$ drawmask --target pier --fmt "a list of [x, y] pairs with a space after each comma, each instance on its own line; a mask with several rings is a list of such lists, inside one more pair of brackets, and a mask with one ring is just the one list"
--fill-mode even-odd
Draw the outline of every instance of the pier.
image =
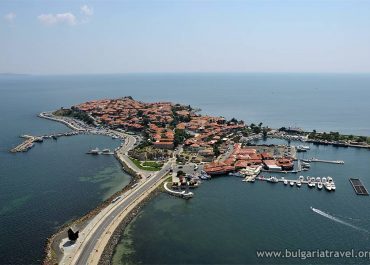
[[184, 191], [176, 191], [169, 188], [168, 187], [169, 182], [165, 182], [164, 185], [165, 190], [170, 194], [175, 196], [183, 198], [188, 199], [193, 197], [193, 193], [189, 191], [188, 192]]
[[350, 180], [349, 180], [357, 195], [363, 195], [368, 196], [369, 194], [367, 190], [360, 180], [357, 178], [350, 178]]
[[312, 159], [302, 159], [302, 161], [307, 162], [319, 162], [324, 163], [339, 164], [344, 164], [344, 161], [340, 160], [325, 160], [314, 158], [310, 158]]
[[50, 139], [52, 138], [56, 140], [58, 137], [65, 136], [71, 136], [80, 134], [80, 132], [76, 131], [71, 131], [73, 132], [58, 133], [47, 135], [38, 136], [24, 135], [19, 136], [26, 139], [22, 142], [22, 143], [11, 149], [10, 152], [16, 153], [17, 152], [26, 152], [33, 147], [35, 142], [40, 142], [40, 143], [44, 141], [44, 139]]
[[335, 191], [336, 187], [334, 181], [331, 177], [327, 177], [327, 178], [331, 180], [326, 181], [326, 177], [320, 177], [318, 182], [317, 178], [313, 177], [312, 176], [310, 180], [301, 176], [297, 179], [287, 179], [283, 177], [281, 178], [274, 177], [254, 176], [248, 176], [250, 177], [246, 177], [243, 181], [248, 182], [255, 182], [255, 180], [264, 181], [269, 182], [273, 184], [278, 183], [284, 183], [285, 186], [289, 186], [287, 185], [301, 187], [301, 185], [305, 184], [306, 185], [310, 188], [325, 189], [328, 191]]

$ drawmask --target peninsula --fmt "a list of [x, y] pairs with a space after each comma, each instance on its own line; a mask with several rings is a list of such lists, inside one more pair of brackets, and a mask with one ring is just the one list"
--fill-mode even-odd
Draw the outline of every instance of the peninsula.
[[[308, 132], [295, 128], [274, 129], [253, 124], [247, 125], [241, 120], [201, 115], [198, 110], [190, 106], [165, 102], [146, 103], [135, 100], [131, 96], [115, 99], [94, 100], [66, 108], [62, 108], [53, 112], [42, 112], [39, 117], [63, 123], [73, 130], [70, 132], [52, 135], [32, 136], [26, 135], [23, 143], [11, 150], [15, 152], [26, 151], [37, 142], [41, 142], [45, 139], [80, 134], [99, 134], [121, 139], [123, 143], [113, 151], [125, 170], [133, 176], [131, 183], [119, 193], [115, 194], [91, 213], [62, 228], [48, 240], [44, 264], [100, 264], [114, 235], [120, 224], [130, 219], [140, 205], [165, 181], [165, 191], [181, 197], [192, 194], [180, 190], [198, 186], [201, 179], [207, 179], [219, 175], [229, 175], [245, 177], [244, 181], [266, 180], [273, 183], [280, 182], [289, 183], [284, 179], [257, 177], [261, 172], [282, 173], [296, 173], [309, 169], [309, 162], [319, 162], [341, 164], [345, 162], [314, 159], [303, 161], [297, 160], [297, 152], [305, 152], [308, 146], [260, 146], [251, 144], [252, 140], [268, 137], [291, 139], [320, 144], [336, 144], [327, 140], [321, 140], [324, 133]], [[332, 178], [315, 178], [306, 180], [301, 177], [297, 180], [290, 180], [290, 185], [324, 186], [328, 191], [336, 189]], [[345, 147], [370, 147], [361, 137], [350, 137], [357, 142], [346, 142]], [[71, 231], [78, 231], [76, 238], [72, 242], [68, 235]], [[338, 136], [336, 140], [345, 138]]]

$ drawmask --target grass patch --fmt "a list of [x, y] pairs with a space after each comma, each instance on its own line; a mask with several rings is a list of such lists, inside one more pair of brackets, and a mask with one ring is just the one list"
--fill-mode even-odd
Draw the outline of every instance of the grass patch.
[[129, 157], [131, 158], [130, 159], [139, 169], [149, 171], [158, 171], [160, 170], [162, 166], [159, 163], [155, 162], [142, 162], [134, 158]]

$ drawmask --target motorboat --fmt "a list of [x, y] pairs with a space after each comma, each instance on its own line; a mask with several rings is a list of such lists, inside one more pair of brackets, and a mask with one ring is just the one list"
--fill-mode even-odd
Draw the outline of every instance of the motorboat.
[[324, 186], [327, 191], [331, 191], [332, 190], [332, 186], [331, 183], [327, 182], [323, 184], [325, 185]]
[[294, 186], [294, 181], [290, 181], [290, 186]]
[[332, 182], [331, 185], [331, 190], [334, 191], [336, 190], [336, 187], [334, 182]]
[[269, 182], [274, 183], [278, 183], [278, 179], [275, 177], [270, 177], [268, 180]]
[[328, 182], [332, 182], [333, 181], [332, 177], [328, 176], [327, 179]]
[[99, 148], [94, 148], [96, 149], [93, 149], [88, 152], [89, 154], [98, 155], [100, 152]]
[[284, 185], [287, 185], [288, 184], [288, 180], [284, 179], [283, 181]]
[[319, 177], [317, 177], [316, 180], [316, 182], [321, 182], [321, 178]]
[[301, 187], [302, 184], [300, 180], [299, 179], [296, 183], [297, 187]]
[[320, 191], [323, 187], [323, 185], [321, 181], [319, 182], [318, 182], [317, 186]]
[[304, 181], [304, 176], [299, 176], [299, 180], [302, 181]]
[[327, 182], [327, 178], [325, 177], [323, 177], [322, 180], [323, 183], [326, 183]]

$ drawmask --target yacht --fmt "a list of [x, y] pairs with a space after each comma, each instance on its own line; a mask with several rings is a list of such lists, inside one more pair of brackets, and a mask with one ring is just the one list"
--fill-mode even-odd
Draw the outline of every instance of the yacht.
[[318, 182], [317, 186], [320, 191], [323, 187], [323, 185], [321, 181], [319, 182]]
[[300, 180], [299, 179], [296, 183], [297, 187], [301, 187], [301, 185], [302, 185]]
[[102, 153], [107, 154], [105, 153], [110, 153], [110, 149], [104, 149], [103, 148]]
[[309, 181], [308, 184], [309, 187], [311, 188], [315, 187], [315, 182], [311, 181]]
[[87, 153], [91, 154], [96, 155], [100, 153], [100, 152], [99, 148], [96, 148], [91, 150]]
[[327, 182], [324, 184], [324, 186], [327, 191], [331, 191], [332, 189], [331, 183]]
[[278, 183], [278, 179], [275, 177], [270, 177], [268, 180], [269, 182], [274, 183]]

